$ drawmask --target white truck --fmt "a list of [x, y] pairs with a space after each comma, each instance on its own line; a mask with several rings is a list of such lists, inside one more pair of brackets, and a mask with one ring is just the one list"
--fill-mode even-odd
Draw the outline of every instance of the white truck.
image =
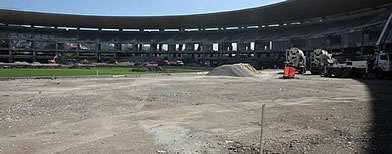
[[333, 58], [329, 58], [331, 59], [327, 59], [322, 69], [321, 75], [329, 77], [334, 76], [332, 77], [343, 78], [359, 78], [364, 76], [368, 74], [369, 69], [368, 64], [369, 64], [367, 59], [355, 59], [357, 60], [346, 59], [342, 61], [339, 61]]
[[386, 77], [392, 78], [392, 61], [391, 63], [392, 57], [392, 53], [385, 53], [381, 52], [377, 54], [376, 55], [376, 60], [375, 60], [373, 69], [376, 75], [376, 78], [380, 79], [384, 79]]
[[301, 49], [297, 48], [286, 49], [286, 63], [285, 61], [286, 66], [288, 66], [295, 67], [298, 71], [298, 73], [303, 74], [306, 72], [306, 57], [304, 53]]

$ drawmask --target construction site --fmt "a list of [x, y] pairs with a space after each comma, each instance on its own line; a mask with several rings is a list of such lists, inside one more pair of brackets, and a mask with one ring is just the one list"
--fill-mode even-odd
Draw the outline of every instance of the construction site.
[[123, 153], [192, 154], [239, 153], [252, 154], [269, 153], [392, 153], [392, 2], [385, 0], [364, 0], [360, 2], [352, 0], [290, 0], [265, 6], [235, 11], [177, 16], [101, 16], [47, 13], [0, 9], [0, 153]]

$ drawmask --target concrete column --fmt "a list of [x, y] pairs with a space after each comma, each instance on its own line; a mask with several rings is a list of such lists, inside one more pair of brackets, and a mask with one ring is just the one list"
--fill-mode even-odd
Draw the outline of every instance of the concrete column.
[[98, 63], [100, 60], [100, 58], [99, 51], [101, 47], [98, 40], [96, 40], [95, 43], [96, 48], [95, 49], [95, 58]]
[[199, 43], [199, 51], [205, 51], [205, 49], [206, 49], [204, 44], [203, 43]]
[[33, 57], [33, 62], [36, 62], [36, 51], [34, 50], [32, 51]]
[[250, 50], [250, 43], [237, 43], [237, 50], [241, 52], [244, 52]]
[[212, 51], [213, 49], [213, 44], [203, 44], [202, 47], [203, 45], [203, 50], [201, 51]]
[[163, 44], [158, 44], [158, 49], [159, 51], [163, 51]]
[[157, 48], [158, 44], [150, 44], [150, 51], [152, 52], [156, 52], [157, 50]]
[[79, 41], [79, 39], [80, 35], [79, 37], [80, 30], [80, 26], [79, 28], [78, 26], [76, 35], [77, 39], [77, 43], [76, 41], [77, 45], [76, 54], [76, 59], [79, 60], [80, 59], [79, 54], [80, 56], [79, 44], [80, 39]]
[[269, 44], [267, 44], [267, 43], [263, 41], [258, 41], [260, 42], [255, 42], [255, 50], [263, 51], [267, 51], [265, 50], [265, 46], [267, 46], [267, 50], [269, 50]]
[[345, 34], [343, 32], [341, 35], [341, 50], [342, 54], [344, 52], [345, 40], [345, 36], [344, 38]]
[[361, 56], [362, 55], [366, 54], [364, 52], [364, 28], [361, 28], [361, 35], [360, 33], [361, 37], [361, 46], [360, 48], [361, 52]]
[[114, 59], [116, 62], [117, 60], [117, 54], [116, 49], [113, 53]]
[[179, 46], [178, 51], [182, 51], [186, 49], [184, 49], [184, 44], [180, 44], [182, 43], [178, 44]]
[[59, 55], [58, 46], [58, 42], [56, 38], [54, 42], [55, 42], [55, 52], [58, 57]]
[[101, 46], [99, 42], [100, 42], [100, 39], [99, 39], [101, 35], [102, 29], [100, 28], [99, 27], [97, 37], [95, 41], [95, 56], [96, 62], [99, 62], [101, 60], [99, 50], [101, 50]]
[[[218, 47], [218, 51], [230, 51], [230, 47], [229, 47], [228, 43], [219, 43]], [[230, 45], [231, 47], [231, 44]]]
[[[77, 41], [77, 49], [76, 49], [76, 55], [78, 60], [79, 59], [79, 55], [80, 55], [80, 49], [79, 49], [80, 46], [79, 46], [80, 45], [80, 42], [79, 41]], [[79, 40], [79, 39], [78, 39]]]
[[222, 62], [222, 54], [220, 52], [218, 55], [218, 61], [220, 65]]
[[168, 44], [168, 51], [171, 52], [176, 51], [176, 44]]
[[198, 48], [197, 46], [196, 51], [201, 51], [202, 48], [200, 43], [196, 43], [198, 44]]
[[[31, 39], [32, 40], [31, 44], [30, 49], [32, 52], [32, 58], [33, 62], [36, 62], [37, 57], [36, 56], [36, 47], [35, 42], [36, 44], [35, 39], [35, 32], [30, 33], [32, 34]], [[33, 28], [33, 25], [32, 26]]]
[[192, 43], [186, 43], [185, 46], [185, 50], [188, 51], [193, 51], [194, 49], [194, 47]]
[[122, 47], [122, 43], [115, 43], [115, 50], [119, 51], [123, 50], [121, 49]]
[[8, 40], [8, 45], [9, 59], [9, 63], [12, 63], [13, 59], [12, 50], [12, 40], [10, 39], [9, 32], [7, 32], [7, 38], [9, 41]]
[[139, 43], [138, 46], [138, 51], [142, 51], [143, 49], [143, 44]]

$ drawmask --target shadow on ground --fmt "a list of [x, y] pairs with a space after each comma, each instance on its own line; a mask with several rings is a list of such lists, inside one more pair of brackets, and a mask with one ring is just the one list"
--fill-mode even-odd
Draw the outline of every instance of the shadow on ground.
[[373, 116], [373, 120], [372, 129], [370, 130], [371, 136], [368, 150], [368, 153], [392, 153], [392, 80], [381, 80], [367, 79], [365, 80], [358, 80], [367, 86], [371, 95], [371, 99]]

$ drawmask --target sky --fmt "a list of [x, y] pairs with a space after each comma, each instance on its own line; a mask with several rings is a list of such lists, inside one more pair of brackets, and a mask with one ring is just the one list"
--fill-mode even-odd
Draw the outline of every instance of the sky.
[[246, 8], [252, 8], [277, 3], [285, 0], [0, 0], [0, 9], [8, 9], [25, 11], [44, 12], [52, 13], [73, 14], [92, 15], [115, 16], [153, 16], [176, 15], [184, 15], [208, 13], [243, 9]]

